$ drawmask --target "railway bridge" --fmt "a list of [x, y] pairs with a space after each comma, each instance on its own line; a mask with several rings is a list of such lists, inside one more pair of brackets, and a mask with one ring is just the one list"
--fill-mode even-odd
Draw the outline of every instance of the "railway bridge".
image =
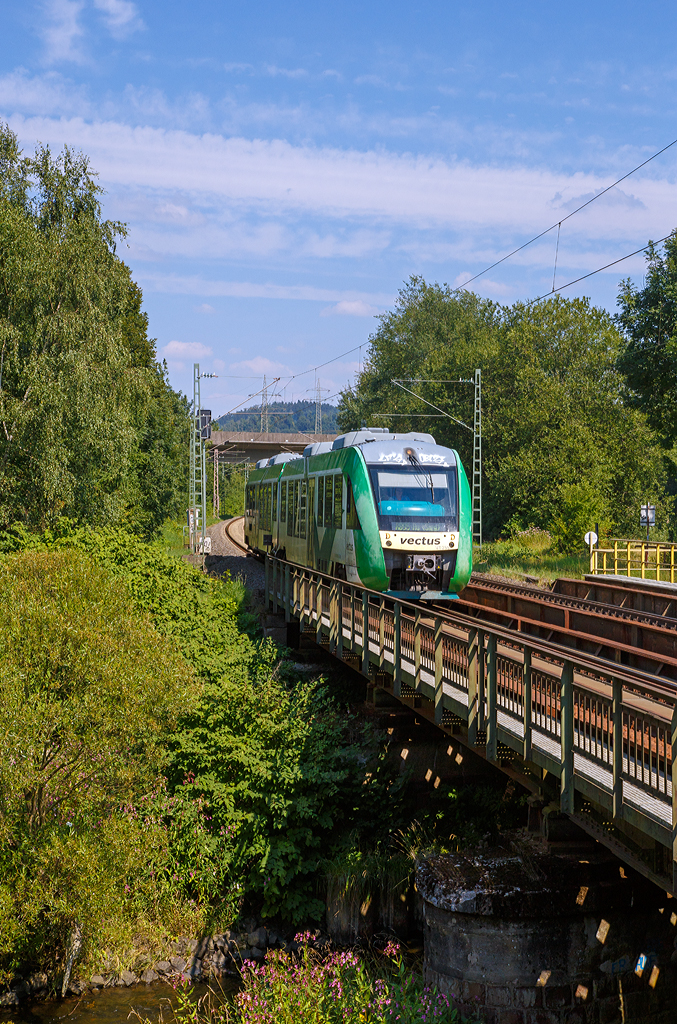
[[[644, 591], [632, 606], [627, 580], [580, 583], [583, 594], [540, 592], [534, 588], [482, 585], [480, 575], [472, 578], [467, 599], [431, 607], [392, 598], [268, 555], [265, 564], [265, 594], [270, 610], [314, 635], [316, 641], [368, 678], [375, 689], [385, 691], [547, 801], [556, 798], [563, 813], [632, 868], [677, 897], [677, 660], [673, 646], [677, 633], [677, 593]], [[659, 613], [644, 610], [654, 599], [663, 610], [663, 640], [655, 642]], [[630, 638], [613, 632], [627, 628]]]

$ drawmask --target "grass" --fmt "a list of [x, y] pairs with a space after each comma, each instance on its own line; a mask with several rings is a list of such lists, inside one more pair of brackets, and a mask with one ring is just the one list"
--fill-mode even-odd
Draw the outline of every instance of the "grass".
[[556, 550], [553, 540], [548, 532], [533, 528], [521, 532], [509, 539], [502, 539], [482, 545], [481, 553], [476, 547], [473, 553], [473, 568], [474, 572], [498, 575], [523, 581], [527, 578], [547, 585], [560, 576], [582, 578], [589, 570], [589, 556], [586, 550], [572, 554], [564, 554]]

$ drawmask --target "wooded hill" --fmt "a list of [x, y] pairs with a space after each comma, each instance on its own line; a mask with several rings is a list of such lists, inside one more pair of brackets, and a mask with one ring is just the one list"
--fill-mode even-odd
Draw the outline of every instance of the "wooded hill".
[[[314, 401], [300, 400], [292, 403], [277, 402], [269, 404], [269, 432], [315, 433], [315, 424], [316, 406]], [[259, 432], [261, 423], [261, 408], [258, 404], [240, 412], [223, 416], [213, 425], [213, 429], [241, 432]], [[322, 403], [322, 433], [337, 433], [337, 407]]]

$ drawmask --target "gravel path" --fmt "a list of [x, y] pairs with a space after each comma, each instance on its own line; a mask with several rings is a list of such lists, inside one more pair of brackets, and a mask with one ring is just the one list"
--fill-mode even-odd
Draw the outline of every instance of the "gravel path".
[[[207, 528], [207, 533], [212, 539], [211, 555], [206, 556], [205, 563], [209, 572], [219, 576], [229, 570], [233, 578], [242, 577], [248, 589], [253, 593], [263, 590], [265, 582], [265, 573], [263, 565], [255, 558], [243, 554], [228, 538], [225, 531], [226, 523], [221, 522]], [[243, 537], [242, 521], [233, 530], [240, 541]]]

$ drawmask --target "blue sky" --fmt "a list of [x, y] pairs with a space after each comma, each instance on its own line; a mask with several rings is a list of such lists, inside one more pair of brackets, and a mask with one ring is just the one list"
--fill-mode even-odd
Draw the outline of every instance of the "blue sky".
[[[230, 3], [129, 0], [4, 0], [0, 44], [0, 113], [30, 150], [38, 139], [58, 150], [65, 143], [87, 152], [105, 190], [104, 212], [129, 224], [128, 248], [122, 251], [142, 287], [151, 329], [176, 387], [190, 391], [193, 359], [220, 377], [203, 383], [203, 402], [220, 415], [260, 389], [262, 374], [280, 377], [286, 399], [313, 396], [317, 376], [330, 397], [355, 376], [362, 348], [315, 372], [302, 372], [366, 343], [378, 313], [390, 307], [403, 281], [412, 273], [457, 286], [677, 137], [677, 5], [666, 3], [458, 3]], [[677, 146], [561, 227], [557, 283], [565, 283], [677, 228]], [[537, 296], [552, 287], [555, 232], [472, 284], [479, 293], [505, 303]], [[613, 311], [620, 276], [642, 277], [643, 259], [639, 256], [564, 293], [585, 294]]]

